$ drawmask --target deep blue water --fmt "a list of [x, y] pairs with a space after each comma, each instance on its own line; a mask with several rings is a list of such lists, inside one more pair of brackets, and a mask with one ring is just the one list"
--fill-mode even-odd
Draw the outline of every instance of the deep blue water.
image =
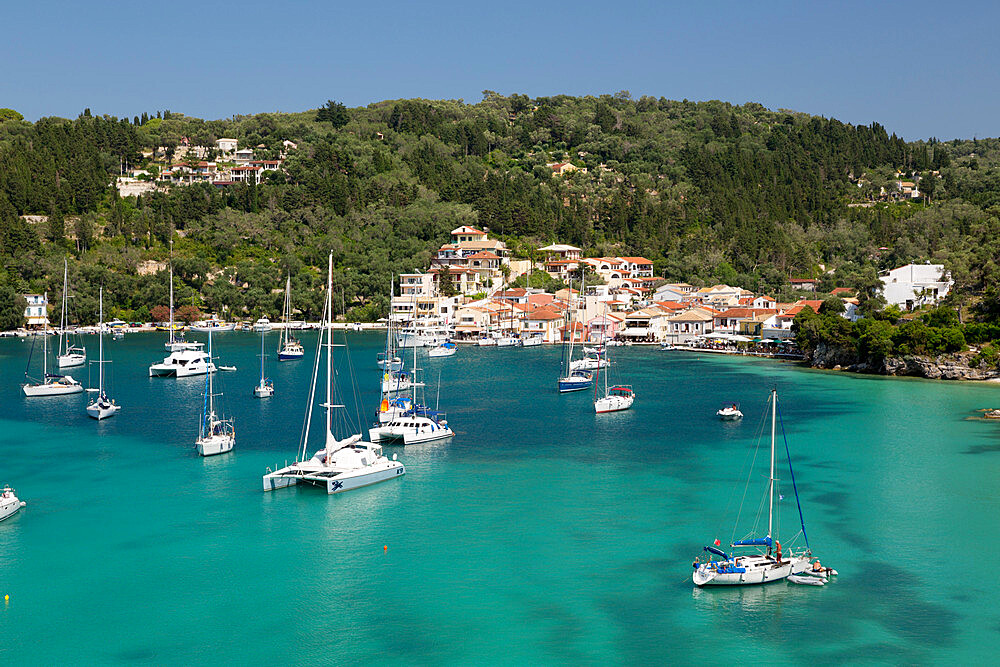
[[[990, 661], [1000, 648], [1000, 581], [989, 564], [1000, 546], [1000, 425], [965, 419], [981, 408], [1000, 406], [1000, 386], [941, 383], [823, 373], [765, 360], [714, 357], [644, 348], [615, 349], [615, 380], [633, 384], [638, 400], [630, 412], [595, 416], [588, 392], [560, 396], [554, 389], [560, 351], [554, 348], [507, 349], [462, 347], [454, 358], [422, 360], [430, 403], [437, 395], [457, 435], [451, 442], [387, 449], [408, 466], [404, 478], [332, 497], [311, 488], [261, 492], [264, 468], [295, 458], [316, 337], [306, 334], [307, 360], [279, 364], [272, 358], [278, 334], [268, 334], [269, 367], [278, 395], [254, 400], [260, 338], [251, 334], [216, 335], [216, 355], [239, 371], [217, 375], [239, 433], [233, 454], [202, 460], [193, 450], [205, 378], [149, 379], [147, 365], [164, 356], [161, 334], [135, 334], [107, 344], [113, 360], [112, 394], [124, 407], [118, 416], [98, 424], [83, 414], [86, 396], [26, 400], [18, 390], [30, 341], [0, 339], [0, 482], [12, 484], [29, 506], [0, 526], [0, 605], [0, 656], [7, 664], [102, 663], [307, 662], [660, 664], [754, 662], [813, 663]], [[840, 570], [839, 581], [823, 588], [779, 584], [743, 589], [695, 589], [690, 582], [691, 560], [716, 537], [730, 541], [770, 387], [777, 386], [811, 544], [824, 562]], [[342, 386], [350, 387], [351, 365], [361, 389], [346, 401], [365, 423], [377, 404], [375, 354], [382, 344], [381, 334], [350, 334], [350, 348], [337, 348]], [[780, 534], [793, 535], [799, 529], [793, 495], [783, 475]], [[758, 464], [751, 476], [742, 517], [755, 515], [767, 472]], [[747, 417], [740, 423], [719, 423], [713, 414], [726, 401], [739, 401]]]

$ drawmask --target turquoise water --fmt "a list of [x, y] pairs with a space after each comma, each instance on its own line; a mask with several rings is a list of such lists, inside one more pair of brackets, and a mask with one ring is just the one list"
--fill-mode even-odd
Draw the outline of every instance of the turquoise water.
[[[408, 466], [405, 478], [340, 495], [296, 488], [263, 494], [260, 478], [266, 467], [294, 459], [312, 361], [269, 363], [277, 394], [272, 400], [253, 400], [259, 337], [232, 332], [215, 336], [217, 355], [240, 370], [220, 375], [226, 407], [237, 419], [237, 451], [201, 460], [193, 447], [204, 379], [148, 379], [147, 364], [164, 356], [162, 335], [136, 334], [108, 345], [114, 360], [112, 393], [124, 407], [118, 416], [98, 424], [84, 416], [85, 396], [25, 400], [18, 387], [30, 342], [0, 339], [0, 483], [11, 483], [29, 506], [0, 527], [0, 618], [0, 660], [8, 664], [105, 663], [305, 662], [658, 664], [779, 661], [783, 663], [992, 661], [1000, 645], [1000, 577], [993, 575], [992, 558], [1000, 549], [1000, 425], [964, 419], [979, 408], [1000, 407], [1000, 387], [822, 374], [787, 364], [634, 348], [615, 350], [619, 380], [633, 383], [638, 397], [633, 411], [596, 417], [587, 392], [559, 396], [554, 389], [559, 353], [555, 348], [499, 349], [462, 347], [454, 358], [424, 361], [432, 403], [442, 367], [441, 403], [458, 435], [452, 442], [388, 449]], [[695, 589], [690, 582], [691, 561], [715, 536], [728, 541], [770, 387], [778, 387], [812, 547], [841, 577], [825, 589], [781, 584], [739, 589]], [[376, 406], [374, 357], [383, 337], [352, 333], [350, 350], [367, 414]], [[725, 401], [739, 401], [747, 418], [724, 425], [713, 414]], [[784, 489], [782, 535], [797, 531], [794, 496]], [[758, 468], [744, 513], [754, 513], [767, 471]]]

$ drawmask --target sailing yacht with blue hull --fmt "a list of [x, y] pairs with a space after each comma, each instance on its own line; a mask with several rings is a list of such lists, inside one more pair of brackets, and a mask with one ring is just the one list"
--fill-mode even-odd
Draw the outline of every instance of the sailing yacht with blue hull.
[[[745, 585], [769, 583], [786, 579], [791, 575], [797, 575], [809, 572], [812, 568], [812, 553], [809, 547], [786, 439], [785, 445], [791, 479], [799, 512], [801, 532], [806, 547], [796, 553], [790, 548], [783, 553], [781, 544], [774, 536], [774, 498], [776, 490], [775, 463], [775, 432], [777, 420], [777, 390], [772, 390], [770, 399], [771, 422], [770, 470], [767, 495], [768, 513], [767, 533], [763, 538], [751, 534], [740, 540], [735, 540], [730, 544], [734, 551], [729, 553], [722, 549], [720, 541], [715, 539], [714, 546], [704, 546], [703, 551], [708, 554], [706, 563], [695, 559], [692, 580], [697, 586], [716, 585]], [[754, 553], [738, 555], [735, 550], [751, 549]]]

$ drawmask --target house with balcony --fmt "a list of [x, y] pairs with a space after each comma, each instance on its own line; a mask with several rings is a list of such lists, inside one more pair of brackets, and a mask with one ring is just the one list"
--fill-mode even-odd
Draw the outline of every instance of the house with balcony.
[[236, 139], [228, 138], [221, 138], [216, 141], [216, 147], [221, 155], [228, 155], [235, 152], [238, 147], [238, 142]]
[[457, 267], [446, 267], [438, 268], [436, 267], [429, 270], [427, 274], [432, 277], [432, 292], [436, 293], [440, 291], [441, 275], [446, 272], [449, 274], [453, 289], [459, 294], [466, 295], [471, 295], [484, 291], [484, 287], [480, 280], [480, 274], [472, 269]]
[[27, 328], [29, 329], [46, 327], [49, 323], [48, 316], [48, 306], [47, 295], [29, 294], [25, 294], [26, 307], [24, 313]]
[[579, 260], [581, 256], [581, 249], [567, 244], [552, 244], [538, 249], [545, 254], [547, 259], [564, 260]]
[[522, 332], [524, 336], [541, 336], [544, 343], [555, 343], [560, 342], [564, 321], [564, 312], [552, 306], [541, 306], [526, 315], [523, 324]]
[[675, 344], [688, 344], [697, 338], [713, 331], [714, 312], [701, 308], [693, 308], [668, 318], [668, 325], [666, 340]]

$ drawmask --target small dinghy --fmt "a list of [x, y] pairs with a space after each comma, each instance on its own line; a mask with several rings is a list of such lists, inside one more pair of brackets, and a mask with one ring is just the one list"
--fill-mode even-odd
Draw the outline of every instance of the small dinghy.
[[232, 366], [218, 366], [219, 370], [224, 371], [236, 371], [238, 367]]
[[789, 582], [802, 585], [823, 586], [825, 585], [825, 581], [819, 577], [804, 575], [791, 574], [786, 577]]

